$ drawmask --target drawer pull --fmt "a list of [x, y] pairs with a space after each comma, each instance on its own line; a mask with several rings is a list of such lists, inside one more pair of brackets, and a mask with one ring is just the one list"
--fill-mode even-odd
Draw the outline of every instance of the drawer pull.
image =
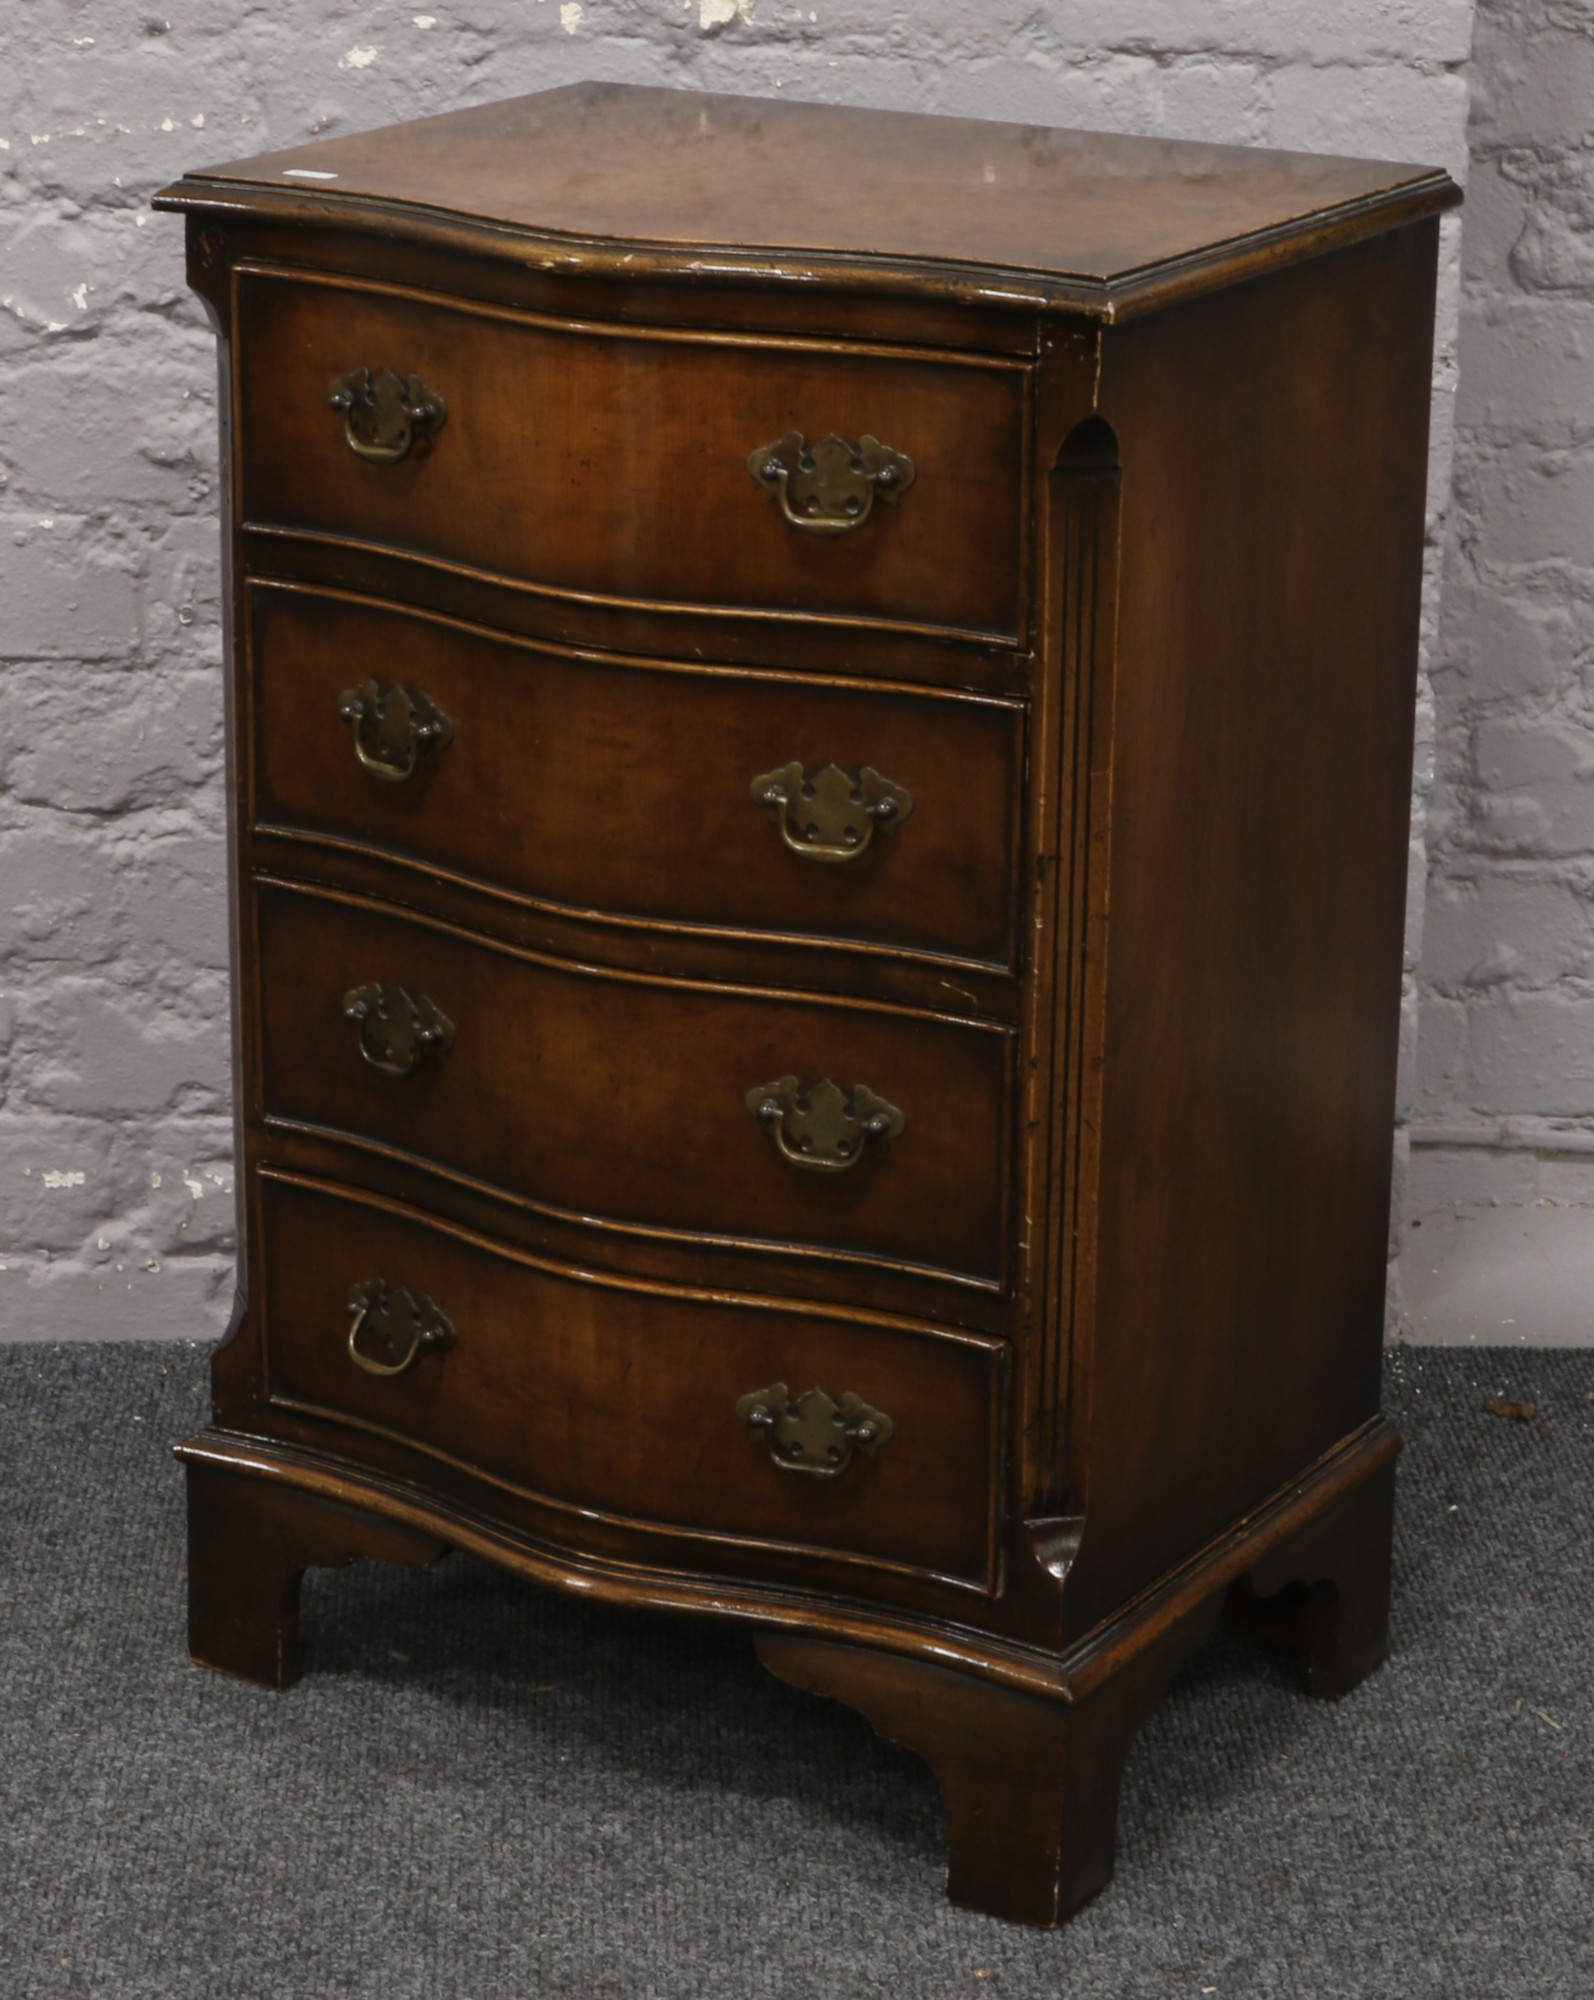
[[452, 1048], [455, 1038], [454, 1026], [429, 997], [374, 982], [349, 991], [341, 1004], [344, 1017], [359, 1027], [359, 1046], [365, 1062], [385, 1076], [407, 1077], [429, 1054], [441, 1058]]
[[876, 829], [897, 827], [913, 813], [913, 796], [867, 765], [851, 776], [832, 763], [809, 775], [800, 763], [794, 762], [754, 779], [750, 789], [753, 800], [769, 809], [785, 845], [795, 854], [822, 862], [844, 862], [865, 853]]
[[870, 1457], [894, 1434], [894, 1421], [847, 1391], [838, 1403], [817, 1386], [794, 1399], [783, 1382], [739, 1398], [735, 1414], [764, 1439], [772, 1460], [781, 1469], [829, 1479], [844, 1473], [856, 1450]]
[[329, 386], [330, 407], [344, 416], [344, 434], [350, 449], [361, 459], [381, 465], [402, 461], [414, 445], [430, 443], [447, 420], [447, 402], [416, 375], [402, 378], [388, 368], [375, 377], [369, 368], [361, 366], [341, 376]]
[[421, 760], [438, 758], [453, 740], [454, 726], [424, 692], [413, 692], [396, 683], [384, 687], [375, 680], [369, 680], [339, 695], [339, 716], [351, 725], [356, 756], [362, 768], [380, 780], [398, 783], [412, 776]]
[[[347, 1352], [356, 1365], [371, 1375], [390, 1376], [405, 1372], [425, 1351], [446, 1349], [456, 1338], [453, 1326], [430, 1298], [401, 1286], [389, 1287], [380, 1278], [353, 1285], [348, 1298], [352, 1317]], [[386, 1352], [386, 1359], [377, 1359], [359, 1345], [362, 1331], [368, 1331]]]
[[801, 432], [792, 431], [773, 444], [756, 448], [746, 460], [750, 474], [769, 499], [777, 502], [787, 522], [803, 531], [826, 536], [851, 532], [868, 521], [877, 495], [893, 503], [915, 482], [916, 470], [913, 460], [864, 433], [855, 446], [834, 433], [808, 446]]
[[849, 1094], [828, 1080], [804, 1089], [793, 1075], [748, 1091], [745, 1100], [748, 1110], [765, 1124], [781, 1157], [798, 1167], [831, 1174], [855, 1167], [871, 1137], [884, 1143], [899, 1136], [905, 1126], [904, 1114], [864, 1085], [856, 1085]]

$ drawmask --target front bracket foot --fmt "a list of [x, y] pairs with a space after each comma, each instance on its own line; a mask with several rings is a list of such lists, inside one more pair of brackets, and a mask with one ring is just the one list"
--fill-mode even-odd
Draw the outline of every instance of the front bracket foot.
[[444, 1542], [353, 1507], [277, 1481], [191, 1462], [187, 1463], [189, 1559], [189, 1647], [195, 1662], [268, 1688], [285, 1689], [300, 1677], [299, 1589], [307, 1567], [341, 1567], [361, 1555], [412, 1566], [428, 1566], [447, 1551]]
[[1152, 1646], [1075, 1701], [1037, 1695], [983, 1677], [902, 1656], [782, 1633], [766, 1633], [757, 1640], [758, 1655], [772, 1672], [800, 1688], [845, 1702], [863, 1713], [880, 1733], [924, 1758], [940, 1781], [948, 1818], [947, 1895], [957, 1905], [1040, 1927], [1060, 1924], [1106, 1884], [1112, 1874], [1119, 1784], [1132, 1737], [1161, 1695], [1189, 1640], [1180, 1633], [1177, 1645]]

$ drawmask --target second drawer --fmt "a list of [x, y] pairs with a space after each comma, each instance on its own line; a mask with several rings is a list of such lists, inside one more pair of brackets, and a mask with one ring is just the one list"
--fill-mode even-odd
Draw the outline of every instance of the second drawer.
[[1001, 1029], [865, 1003], [829, 1001], [584, 968], [522, 952], [337, 894], [266, 882], [256, 886], [261, 960], [264, 1116], [410, 1155], [545, 1209], [603, 1226], [871, 1258], [994, 1286], [1003, 1283], [1012, 1034]]
[[[1014, 958], [1016, 813], [1023, 773], [1021, 710], [996, 700], [573, 656], [439, 617], [302, 587], [250, 584], [254, 812], [263, 827], [357, 844], [557, 905], [636, 921], [852, 942], [1008, 967]], [[763, 777], [792, 793], [784, 804], [760, 803]], [[792, 783], [792, 766], [823, 795], [807, 800]]]

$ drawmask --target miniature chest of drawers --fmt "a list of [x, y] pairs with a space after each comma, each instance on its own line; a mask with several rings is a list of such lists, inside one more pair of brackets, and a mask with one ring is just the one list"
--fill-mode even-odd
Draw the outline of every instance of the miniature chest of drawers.
[[243, 1284], [235, 1327], [214, 1360], [214, 1427], [179, 1447], [190, 1480], [192, 1651], [201, 1662], [278, 1687], [297, 1674], [296, 1591], [305, 1566], [472, 1549], [548, 1586], [745, 1621], [775, 1673], [853, 1704], [931, 1763], [947, 1796], [953, 1898], [1030, 1922], [1057, 1922], [1107, 1880], [1123, 1754], [1177, 1662], [1222, 1619], [1295, 1649], [1313, 1693], [1340, 1694], [1381, 1657], [1396, 1439], [1377, 1411], [1438, 211], [1457, 197], [1442, 173], [1370, 163], [609, 86], [577, 86], [190, 175], [159, 199], [188, 213], [190, 272], [219, 329], [227, 461]]

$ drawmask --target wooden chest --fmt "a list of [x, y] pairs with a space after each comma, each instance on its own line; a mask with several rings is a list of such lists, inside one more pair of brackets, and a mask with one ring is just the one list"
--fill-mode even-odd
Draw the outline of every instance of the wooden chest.
[[580, 86], [189, 175], [159, 200], [189, 214], [190, 274], [219, 331], [228, 462], [242, 1267], [238, 1320], [215, 1360], [215, 1427], [189, 1442], [194, 1656], [274, 1687], [296, 1676], [295, 1591], [306, 1565], [471, 1549], [553, 1587], [746, 1621], [774, 1672], [856, 1706], [931, 1762], [947, 1794], [954, 1899], [1032, 1922], [1058, 1922], [1107, 1879], [1122, 1756], [1176, 1664], [1221, 1618], [1296, 1648], [1314, 1693], [1340, 1694], [1382, 1656], [1395, 1438], [1377, 1412], [1438, 211], [1458, 197], [1442, 173], [1368, 163], [609, 86]]

